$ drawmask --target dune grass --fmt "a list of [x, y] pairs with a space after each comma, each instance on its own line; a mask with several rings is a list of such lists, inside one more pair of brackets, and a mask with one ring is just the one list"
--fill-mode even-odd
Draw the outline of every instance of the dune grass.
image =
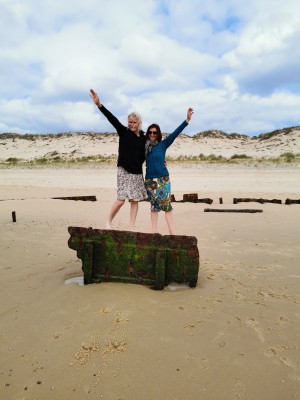
[[211, 154], [209, 155], [200, 154], [197, 156], [187, 156], [183, 155], [176, 157], [167, 157], [167, 161], [174, 162], [191, 162], [220, 163], [224, 164], [229, 163], [246, 163], [250, 164], [257, 163], [289, 163], [293, 162], [298, 163], [300, 162], [300, 153], [286, 152], [277, 157], [252, 157], [245, 154], [235, 154], [230, 157], [224, 157], [220, 155]]
[[[116, 164], [117, 159], [117, 155], [94, 155], [77, 157], [58, 153], [55, 151], [49, 155], [31, 160], [26, 160], [19, 158], [11, 157], [0, 162], [1, 167], [9, 166], [12, 167], [16, 166], [23, 167], [52, 167], [93, 166], [109, 164]], [[173, 157], [167, 156], [166, 161], [169, 163], [194, 163], [199, 164], [203, 163], [208, 164], [246, 164], [250, 165], [261, 164], [279, 164], [300, 163], [300, 153], [286, 152], [277, 157], [252, 157], [245, 154], [235, 154], [230, 157], [225, 157], [213, 154], [205, 155], [201, 153], [197, 156], [191, 156], [181, 155], [177, 157]]]

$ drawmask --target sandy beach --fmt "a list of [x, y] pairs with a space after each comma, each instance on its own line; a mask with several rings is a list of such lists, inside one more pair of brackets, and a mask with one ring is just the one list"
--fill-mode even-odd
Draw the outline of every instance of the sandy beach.
[[[172, 179], [175, 198], [180, 201], [184, 193], [198, 193], [199, 197], [213, 198], [213, 204], [174, 203], [176, 233], [197, 236], [200, 255], [200, 269], [197, 287], [193, 290], [183, 285], [171, 284], [162, 291], [154, 291], [145, 286], [117, 283], [82, 285], [81, 262], [74, 251], [68, 248], [68, 226], [104, 228], [107, 215], [116, 193], [116, 168], [113, 164], [95, 168], [0, 168], [0, 226], [1, 280], [0, 303], [0, 398], [5, 400], [62, 399], [107, 399], [112, 400], [197, 399], [300, 399], [300, 291], [299, 259], [300, 255], [300, 204], [284, 205], [285, 198], [296, 199], [300, 197], [299, 165], [263, 166], [170, 164], [169, 168]], [[150, 218], [149, 203], [141, 202], [135, 230], [150, 233]], [[206, 207], [223, 208], [261, 208], [263, 213], [204, 213]], [[234, 196], [283, 200], [283, 204], [232, 203]], [[127, 203], [115, 219], [114, 229], [127, 230], [130, 207]], [[57, 196], [82, 196], [97, 195], [97, 202], [53, 200]], [[159, 216], [159, 233], [168, 234], [164, 218]], [[17, 222], [12, 222], [12, 211], [16, 212]], [[224, 204], [218, 204], [221, 196]]]

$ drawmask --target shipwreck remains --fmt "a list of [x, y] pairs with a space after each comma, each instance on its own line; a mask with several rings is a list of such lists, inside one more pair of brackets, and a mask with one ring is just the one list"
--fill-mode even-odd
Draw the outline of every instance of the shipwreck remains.
[[261, 213], [264, 211], [260, 209], [220, 209], [206, 208], [205, 207], [204, 212], [219, 212], [226, 213]]
[[54, 197], [51, 199], [66, 200], [83, 201], [97, 201], [97, 200], [96, 196], [92, 195], [93, 196], [68, 196], [58, 197]]
[[182, 283], [188, 283], [190, 287], [196, 287], [200, 263], [196, 236], [165, 235], [125, 231], [107, 230], [79, 227], [68, 227], [69, 236], [68, 247], [77, 251], [77, 257], [82, 260], [82, 269], [84, 273], [84, 284], [107, 282], [124, 282], [148, 285], [157, 290], [161, 290], [171, 282]]
[[286, 205], [295, 204], [300, 204], [300, 199], [291, 199], [287, 198], [285, 202]]
[[188, 194], [183, 194], [183, 199], [181, 200], [176, 200], [174, 194], [171, 194], [171, 201], [174, 202], [178, 202], [183, 203], [187, 202], [198, 203], [203, 203], [212, 204], [213, 202], [213, 200], [209, 198], [203, 198], [199, 199], [197, 193], [190, 193]]
[[257, 202], [261, 204], [267, 203], [282, 204], [282, 200], [277, 199], [273, 199], [267, 200], [269, 199], [255, 198], [233, 198], [233, 204], [236, 204], [240, 202]]

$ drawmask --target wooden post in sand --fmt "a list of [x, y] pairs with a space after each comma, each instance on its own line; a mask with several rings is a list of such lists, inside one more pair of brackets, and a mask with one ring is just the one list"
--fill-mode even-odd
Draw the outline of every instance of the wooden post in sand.
[[16, 213], [14, 210], [12, 213], [12, 221], [15, 222], [16, 222]]

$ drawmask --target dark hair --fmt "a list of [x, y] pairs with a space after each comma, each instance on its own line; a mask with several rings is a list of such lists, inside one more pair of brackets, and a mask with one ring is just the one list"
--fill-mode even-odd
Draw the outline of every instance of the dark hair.
[[156, 139], [159, 143], [162, 139], [162, 135], [159, 125], [155, 123], [151, 124], [147, 129], [146, 136], [146, 140], [150, 139], [149, 137], [149, 133], [150, 129], [155, 128], [157, 132]]

